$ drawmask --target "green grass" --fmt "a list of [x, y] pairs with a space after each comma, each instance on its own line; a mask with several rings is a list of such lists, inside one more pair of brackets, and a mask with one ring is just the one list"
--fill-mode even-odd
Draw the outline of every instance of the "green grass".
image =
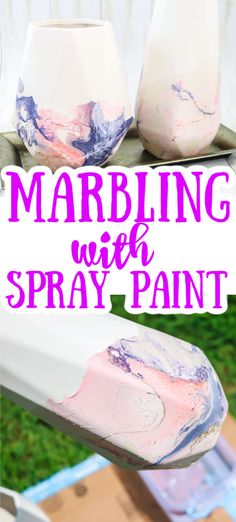
[[[50, 427], [29, 413], [2, 397], [1, 402], [2, 415], [1, 428], [2, 450], [1, 469], [1, 483], [5, 486], [20, 491], [50, 476], [62, 468], [73, 465], [85, 459], [91, 453], [87, 448], [75, 442], [69, 437]], [[219, 374], [229, 402], [231, 412], [236, 418], [236, 353], [235, 349], [236, 331], [236, 297], [230, 297], [228, 310], [224, 315], [214, 316], [209, 314], [188, 316], [178, 315], [163, 316], [159, 315], [151, 316], [146, 314], [131, 316], [123, 310], [123, 299], [119, 297], [113, 297], [113, 313], [128, 318], [150, 327], [158, 329], [191, 342], [202, 348]]]

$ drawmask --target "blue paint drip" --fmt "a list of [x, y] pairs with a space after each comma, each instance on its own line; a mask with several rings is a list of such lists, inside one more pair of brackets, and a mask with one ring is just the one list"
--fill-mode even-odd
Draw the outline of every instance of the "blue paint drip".
[[[214, 112], [209, 112], [205, 110], [200, 107], [195, 99], [194, 95], [189, 91], [185, 89], [182, 88], [180, 84], [173, 84], [172, 83], [171, 88], [178, 96], [181, 101], [192, 101], [198, 110], [204, 115], [208, 116], [212, 116], [216, 113]], [[183, 96], [186, 95], [187, 97]]]
[[53, 141], [53, 136], [49, 135], [47, 131], [44, 127], [39, 127], [38, 122], [41, 118], [38, 112], [38, 107], [34, 100], [32, 96], [28, 96], [28, 97], [20, 95], [24, 89], [23, 82], [19, 79], [19, 88], [16, 100], [17, 126], [17, 130], [18, 134], [22, 141], [30, 146], [34, 145], [32, 144], [38, 145], [36, 137], [36, 131], [38, 131], [45, 139], [49, 141]]
[[[170, 453], [166, 455], [156, 462], [156, 464], [164, 463], [168, 458], [173, 456], [183, 449], [192, 442], [209, 430], [210, 427], [216, 426], [222, 423], [222, 414], [225, 408], [224, 404], [225, 400], [220, 386], [216, 381], [212, 375], [211, 381], [212, 389], [213, 401], [212, 408], [207, 400], [206, 405], [203, 415], [204, 420], [195, 427], [190, 431], [191, 427], [186, 426], [182, 431], [182, 433], [186, 432], [187, 434], [184, 438]], [[207, 416], [210, 408], [211, 408], [211, 412], [209, 416]]]
[[97, 165], [105, 162], [111, 155], [116, 146], [126, 133], [132, 122], [133, 118], [125, 120], [123, 114], [119, 116], [116, 120], [112, 121], [105, 120], [100, 105], [93, 102], [90, 103], [91, 111], [91, 124], [89, 136], [87, 140], [79, 139], [72, 141], [72, 145], [84, 153], [86, 157], [84, 165]]

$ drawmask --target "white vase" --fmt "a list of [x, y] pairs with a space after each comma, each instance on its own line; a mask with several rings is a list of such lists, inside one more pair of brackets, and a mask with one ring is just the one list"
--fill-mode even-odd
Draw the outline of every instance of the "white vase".
[[54, 170], [61, 166], [78, 167], [88, 165], [100, 165], [106, 162], [116, 151], [132, 121], [131, 111], [127, 95], [125, 80], [111, 24], [109, 22], [90, 20], [55, 20], [34, 23], [30, 24], [25, 45], [25, 52], [16, 101], [14, 121], [17, 132], [31, 154], [36, 157], [37, 162], [49, 166]]
[[220, 121], [219, 92], [219, 47], [218, 4], [217, 0], [157, 0], [149, 35], [144, 64], [136, 105], [136, 114], [137, 124], [141, 140], [145, 148], [157, 157], [165, 159], [172, 159], [197, 155], [212, 142], [218, 130]]

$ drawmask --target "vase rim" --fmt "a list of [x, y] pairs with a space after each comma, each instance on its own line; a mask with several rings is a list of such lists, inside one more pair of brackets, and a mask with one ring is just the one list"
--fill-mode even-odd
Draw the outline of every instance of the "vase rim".
[[39, 21], [33, 22], [29, 24], [35, 28], [43, 29], [66, 30], [91, 29], [90, 30], [94, 29], [98, 29], [111, 24], [109, 21], [94, 19], [47, 19]]

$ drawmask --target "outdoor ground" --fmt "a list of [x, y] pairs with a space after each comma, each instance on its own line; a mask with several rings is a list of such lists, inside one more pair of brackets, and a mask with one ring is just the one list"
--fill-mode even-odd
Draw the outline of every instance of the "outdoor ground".
[[[52, 428], [19, 407], [2, 397], [1, 398], [1, 437], [3, 449], [1, 463], [1, 485], [20, 491], [50, 476], [57, 471], [65, 467], [71, 466], [86, 458], [91, 453], [87, 448], [75, 442], [71, 438]], [[123, 299], [119, 297], [113, 297], [113, 313], [129, 318], [153, 328], [161, 330], [199, 346], [203, 349], [218, 373], [220, 377], [228, 399], [231, 413], [236, 417], [236, 297], [230, 297], [228, 311], [222, 315], [175, 315], [163, 316], [159, 315], [153, 316], [145, 314], [130, 317], [123, 309]]]

